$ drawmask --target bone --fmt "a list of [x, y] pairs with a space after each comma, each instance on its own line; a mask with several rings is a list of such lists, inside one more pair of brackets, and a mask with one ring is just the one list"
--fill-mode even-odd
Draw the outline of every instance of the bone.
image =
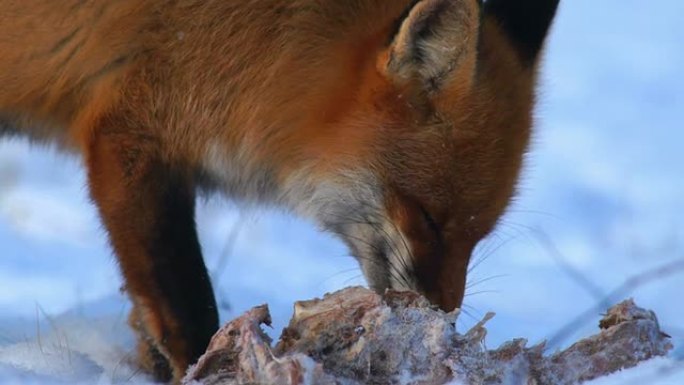
[[275, 346], [261, 328], [262, 324], [270, 325], [270, 316], [266, 305], [256, 307], [222, 327], [214, 336], [206, 352], [188, 372], [182, 383], [212, 385], [255, 384], [312, 385], [403, 384], [412, 385], [456, 383], [470, 385], [508, 384], [549, 385], [577, 384], [627, 368], [654, 357], [666, 355], [672, 346], [667, 335], [660, 330], [655, 313], [638, 307], [632, 300], [627, 300], [609, 309], [600, 322], [600, 331], [595, 335], [578, 341], [564, 350], [548, 355], [543, 344], [527, 347], [526, 339], [514, 339], [493, 350], [485, 349], [486, 324], [495, 314], [490, 313], [479, 323], [461, 335], [455, 328], [458, 311], [447, 313], [437, 310], [423, 297], [411, 292], [388, 291], [382, 296], [362, 287], [350, 287], [317, 299], [295, 302], [293, 316]]

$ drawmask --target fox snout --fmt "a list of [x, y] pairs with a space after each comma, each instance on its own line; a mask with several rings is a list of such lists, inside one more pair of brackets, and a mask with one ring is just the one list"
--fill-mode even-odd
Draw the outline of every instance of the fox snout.
[[378, 293], [384, 293], [387, 289], [416, 291], [422, 294], [431, 302], [447, 312], [460, 307], [464, 296], [468, 266], [471, 254], [478, 240], [472, 238], [467, 232], [453, 231], [450, 223], [440, 224], [419, 204], [412, 199], [390, 198], [380, 195], [361, 194], [357, 195], [351, 194], [336, 197], [341, 204], [329, 206], [324, 218], [325, 228], [341, 237], [358, 261], [370, 287]]

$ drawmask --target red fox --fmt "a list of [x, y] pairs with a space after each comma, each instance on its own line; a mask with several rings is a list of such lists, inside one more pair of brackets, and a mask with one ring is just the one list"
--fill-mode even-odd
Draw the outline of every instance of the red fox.
[[512, 197], [529, 138], [539, 55], [559, 0], [185, 0], [0, 0], [0, 134], [25, 136], [37, 141], [50, 141], [84, 157], [90, 193], [109, 235], [134, 306], [129, 322], [138, 333], [141, 364], [161, 380], [179, 381], [185, 370], [203, 352], [219, 324], [215, 302], [193, 221], [196, 190], [218, 190], [238, 201], [278, 206], [314, 220], [322, 229], [339, 235], [357, 258], [370, 287], [379, 292], [389, 288], [416, 290], [447, 312], [461, 305], [470, 255], [475, 245], [493, 229]]

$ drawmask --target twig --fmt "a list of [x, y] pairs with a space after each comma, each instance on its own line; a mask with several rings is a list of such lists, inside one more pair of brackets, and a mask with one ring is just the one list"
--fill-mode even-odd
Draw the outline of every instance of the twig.
[[[605, 298], [606, 294], [604, 290], [597, 284], [591, 280], [584, 274], [569, 263], [566, 258], [558, 249], [547, 234], [541, 230], [536, 230], [533, 234], [541, 246], [565, 274], [574, 281], [583, 289], [589, 293], [594, 299], [599, 300]], [[601, 303], [601, 307], [605, 307], [606, 303]]]
[[613, 303], [623, 298], [638, 288], [658, 279], [684, 272], [684, 258], [682, 258], [663, 265], [640, 274], [630, 277], [622, 284], [610, 292], [593, 306], [582, 313], [551, 336], [548, 340], [547, 349], [555, 348], [559, 345], [567, 338], [581, 327], [592, 319], [604, 309], [606, 303]]
[[223, 274], [230, 256], [234, 250], [238, 235], [243, 227], [243, 225], [245, 214], [241, 211], [237, 219], [230, 229], [226, 242], [219, 256], [218, 262], [212, 271], [212, 281], [217, 282]]

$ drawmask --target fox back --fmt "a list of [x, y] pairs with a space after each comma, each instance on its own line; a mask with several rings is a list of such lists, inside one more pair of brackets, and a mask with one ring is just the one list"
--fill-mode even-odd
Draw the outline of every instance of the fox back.
[[417, 290], [447, 312], [461, 305], [470, 255], [476, 244], [491, 232], [513, 196], [530, 135], [539, 54], [559, 0], [349, 0], [119, 0], [0, 0], [0, 134], [23, 135], [39, 141], [53, 142], [84, 157], [90, 192], [107, 230], [134, 305], [130, 323], [139, 334], [141, 364], [161, 379], [181, 379], [184, 369], [200, 355], [218, 324], [212, 288], [202, 260], [194, 224], [195, 190], [221, 191], [237, 201], [281, 207], [317, 222], [323, 230], [338, 234], [357, 258], [371, 288], [381, 293], [388, 288]]

